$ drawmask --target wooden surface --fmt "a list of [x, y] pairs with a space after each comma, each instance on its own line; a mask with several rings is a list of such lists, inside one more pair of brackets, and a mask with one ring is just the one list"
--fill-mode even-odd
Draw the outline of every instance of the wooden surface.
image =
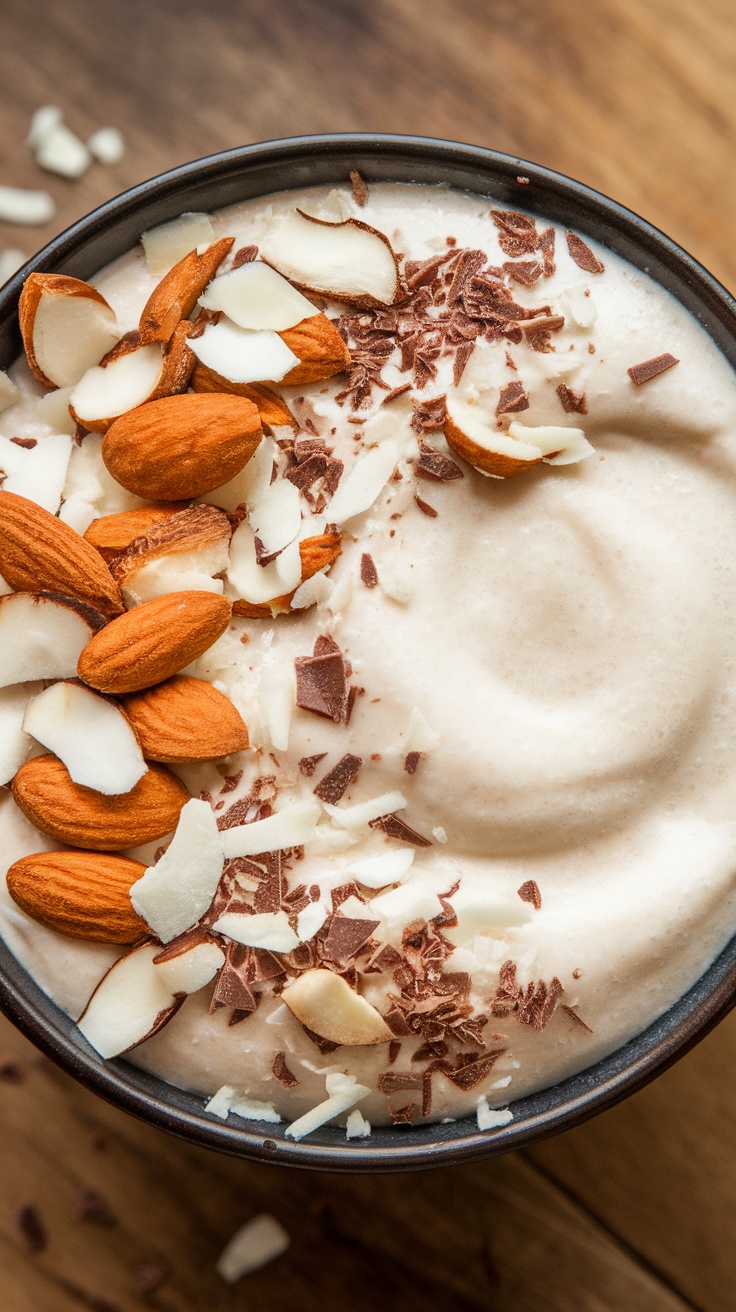
[[[3, 1312], [130, 1311], [146, 1307], [197, 1312], [252, 1308], [336, 1312], [498, 1309], [502, 1312], [723, 1312], [736, 1306], [736, 1015], [666, 1076], [612, 1112], [531, 1151], [487, 1164], [402, 1177], [340, 1178], [249, 1166], [186, 1147], [101, 1104], [40, 1058], [5, 1022], [0, 1027], [0, 1304]], [[181, 161], [250, 141], [311, 131], [382, 130], [444, 135], [524, 155], [597, 186], [664, 228], [732, 287], [736, 287], [733, 63], [736, 33], [731, 0], [369, 0], [124, 0], [13, 0], [0, 15], [0, 183], [48, 187], [58, 203], [58, 220], [46, 229], [0, 229], [0, 247], [19, 246], [28, 254], [54, 232], [117, 191]], [[129, 150], [113, 170], [96, 164], [79, 184], [41, 175], [23, 145], [30, 113], [44, 102], [58, 104], [81, 136], [106, 123], [123, 128]], [[218, 1281], [213, 1262], [235, 1227], [262, 1209], [273, 1212], [293, 1235], [289, 1254], [233, 1289]], [[45, 1252], [29, 1254], [13, 1217], [18, 1206], [34, 1203], [49, 1233]], [[113, 1213], [107, 1226], [77, 1218], [84, 1190], [100, 1193]], [[167, 1271], [157, 1293], [143, 1297], [136, 1284], [142, 1264]], [[2, 1058], [13, 1057], [19, 1068], [2, 1074]]]

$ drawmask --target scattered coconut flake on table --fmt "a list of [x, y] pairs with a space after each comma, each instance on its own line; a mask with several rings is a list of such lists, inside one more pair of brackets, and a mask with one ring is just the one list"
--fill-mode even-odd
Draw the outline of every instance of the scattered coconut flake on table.
[[32, 116], [27, 141], [28, 146], [35, 151], [55, 128], [63, 122], [62, 110], [56, 106], [42, 106], [34, 112]]
[[310, 800], [292, 803], [270, 817], [226, 830], [221, 835], [226, 858], [255, 855], [301, 845], [313, 838], [320, 811], [319, 805]]
[[109, 166], [115, 165], [121, 161], [125, 152], [124, 140], [120, 131], [113, 127], [103, 127], [94, 132], [87, 141], [87, 147], [93, 157], [99, 162]]
[[26, 257], [24, 253], [16, 248], [7, 248], [0, 253], [0, 287], [13, 276], [13, 274], [26, 262]]
[[276, 912], [254, 913], [225, 912], [213, 925], [213, 929], [239, 943], [275, 952], [289, 953], [299, 946], [299, 939], [296, 933], [291, 929], [287, 913], [281, 910]]
[[243, 1118], [273, 1123], [278, 1123], [282, 1119], [272, 1104], [253, 1099], [230, 1086], [224, 1085], [209, 1099], [205, 1106], [204, 1111], [225, 1120], [230, 1112]]
[[37, 164], [45, 170], [71, 180], [79, 179], [87, 170], [91, 162], [91, 155], [85, 144], [62, 122], [57, 122], [41, 135], [37, 145], [34, 149], [34, 156]]
[[369, 1087], [358, 1083], [354, 1076], [340, 1073], [331, 1073], [326, 1075], [326, 1087], [328, 1098], [290, 1124], [285, 1131], [285, 1135], [298, 1141], [349, 1109], [371, 1092]]
[[482, 1095], [477, 1099], [477, 1122], [479, 1131], [498, 1128], [510, 1123], [513, 1119], [513, 1115], [508, 1108], [500, 1109], [490, 1109], [486, 1096]]
[[209, 245], [214, 239], [214, 230], [208, 213], [187, 212], [173, 220], [142, 233], [141, 240], [148, 270], [154, 277], [159, 278], [194, 249], [204, 245]]
[[193, 798], [182, 808], [174, 836], [168, 848], [155, 866], [151, 867], [131, 888], [131, 900], [135, 909], [162, 941], [166, 943], [193, 926], [210, 906], [222, 874], [224, 860], [221, 836], [217, 828], [216, 817], [207, 802]]
[[45, 224], [55, 217], [56, 210], [55, 203], [48, 192], [24, 189], [8, 186], [0, 186], [0, 221], [31, 226]]
[[370, 1122], [364, 1117], [359, 1109], [356, 1108], [348, 1114], [346, 1125], [346, 1135], [347, 1139], [370, 1136], [372, 1127]]
[[262, 1213], [245, 1224], [233, 1235], [220, 1256], [216, 1265], [217, 1274], [225, 1281], [232, 1284], [244, 1276], [261, 1268], [284, 1253], [290, 1245], [290, 1237], [281, 1224], [270, 1214]]

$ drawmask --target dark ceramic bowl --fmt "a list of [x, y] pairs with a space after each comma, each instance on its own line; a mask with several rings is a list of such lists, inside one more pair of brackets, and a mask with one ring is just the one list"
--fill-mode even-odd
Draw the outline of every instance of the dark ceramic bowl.
[[[21, 351], [16, 308], [23, 280], [32, 270], [62, 272], [85, 279], [134, 245], [143, 231], [190, 210], [212, 210], [275, 191], [321, 184], [345, 184], [350, 169], [357, 168], [368, 181], [411, 181], [448, 184], [539, 215], [593, 237], [665, 286], [699, 321], [736, 368], [736, 302], [698, 263], [648, 223], [600, 194], [542, 167], [477, 147], [430, 139], [362, 134], [297, 138], [240, 148], [179, 167], [112, 200], [53, 240], [0, 291], [0, 368], [6, 368]], [[602, 1061], [566, 1081], [513, 1104], [514, 1121], [500, 1130], [479, 1133], [473, 1118], [442, 1125], [376, 1128], [368, 1140], [347, 1141], [344, 1129], [325, 1127], [298, 1144], [283, 1137], [285, 1126], [260, 1128], [232, 1117], [227, 1124], [203, 1113], [203, 1099], [171, 1086], [121, 1060], [103, 1061], [84, 1041], [74, 1025], [39, 988], [0, 941], [0, 1008], [34, 1043], [83, 1084], [116, 1105], [187, 1140], [237, 1156], [325, 1170], [384, 1171], [434, 1166], [502, 1153], [566, 1129], [607, 1108], [652, 1080], [699, 1041], [736, 1002], [736, 937], [688, 993], [644, 1032]]]

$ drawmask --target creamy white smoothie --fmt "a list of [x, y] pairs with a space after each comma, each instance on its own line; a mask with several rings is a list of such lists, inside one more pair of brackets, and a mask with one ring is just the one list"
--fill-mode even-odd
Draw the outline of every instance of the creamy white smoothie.
[[[736, 928], [736, 606], [736, 381], [728, 363], [691, 315], [651, 279], [594, 242], [515, 236], [491, 201], [437, 186], [371, 184], [364, 206], [347, 189], [288, 192], [210, 215], [214, 237], [236, 238], [221, 275], [244, 246], [264, 254], [294, 207], [333, 223], [356, 217], [387, 236], [409, 285], [403, 310], [361, 309], [304, 292], [339, 325], [353, 355], [353, 372], [294, 387], [272, 382], [298, 426], [272, 425], [244, 474], [196, 500], [223, 508], [234, 524], [228, 569], [194, 585], [239, 598], [240, 557], [257, 475], [299, 487], [302, 542], [338, 526], [342, 551], [286, 614], [233, 618], [226, 632], [184, 671], [225, 693], [247, 724], [251, 747], [222, 761], [170, 766], [194, 796], [211, 804], [224, 836], [304, 799], [320, 809], [306, 840], [280, 855], [230, 858], [215, 904], [200, 920], [225, 950], [231, 942], [217, 918], [233, 911], [283, 916], [300, 947], [264, 949], [248, 981], [230, 948], [231, 971], [252, 992], [254, 1009], [217, 1000], [218, 978], [188, 996], [163, 1029], [125, 1054], [127, 1060], [207, 1099], [227, 1088], [212, 1110], [292, 1122], [326, 1099], [326, 1076], [349, 1075], [368, 1090], [353, 1104], [371, 1124], [456, 1118], [501, 1107], [587, 1067], [648, 1026], [703, 973]], [[67, 396], [41, 387], [20, 359], [9, 372], [21, 395], [0, 416], [0, 459], [7, 489], [37, 500], [82, 535], [96, 518], [145, 504], [116, 483], [102, 462], [100, 433], [73, 438]], [[0, 930], [9, 947], [46, 992], [75, 1019], [123, 947], [70, 937], [40, 924], [15, 905], [1, 881]], [[514, 478], [486, 476], [447, 444], [443, 397], [479, 415], [486, 430], [531, 443], [537, 429], [580, 429], [593, 451], [571, 464], [539, 461]], [[301, 1023], [282, 995], [305, 971], [331, 969], [381, 1015], [391, 1031], [382, 1042], [334, 1045]], [[121, 335], [134, 330], [158, 278], [139, 245], [91, 279], [114, 310]], [[60, 846], [35, 828], [7, 791], [0, 802], [3, 871], [24, 855]], [[479, 252], [474, 268], [508, 293], [506, 318], [480, 317], [469, 293], [457, 296], [464, 251]], [[346, 704], [308, 709], [314, 661], [341, 655]], [[368, 458], [376, 489], [368, 508], [349, 515], [348, 481]], [[432, 326], [453, 313], [460, 329], [441, 352], [419, 361]], [[347, 921], [369, 924], [352, 932], [353, 951], [336, 963], [324, 938]], [[321, 482], [288, 476], [325, 448]], [[168, 838], [123, 853], [151, 867]], [[676, 361], [659, 371], [636, 367], [669, 355]], [[412, 348], [409, 305], [423, 325]], [[537, 215], [537, 237], [551, 228]]]

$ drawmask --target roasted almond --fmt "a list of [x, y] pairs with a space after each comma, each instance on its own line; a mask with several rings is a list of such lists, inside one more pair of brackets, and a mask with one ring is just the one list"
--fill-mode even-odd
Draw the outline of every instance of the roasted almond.
[[18, 770], [11, 784], [14, 799], [18, 807], [37, 829], [61, 843], [97, 851], [115, 851], [136, 846], [164, 836], [175, 829], [181, 809], [190, 797], [184, 784], [163, 766], [153, 765], [128, 794], [109, 796], [73, 782], [62, 762], [51, 754], [33, 757]]
[[258, 409], [262, 424], [270, 427], [287, 426], [298, 429], [298, 422], [284, 401], [275, 391], [261, 384], [240, 384], [229, 381], [198, 360], [191, 378], [191, 385], [194, 391], [200, 393], [225, 393], [240, 396], [253, 402]]
[[[301, 583], [305, 582], [319, 572], [330, 567], [342, 552], [340, 532], [331, 531], [302, 541], [300, 545], [300, 554], [302, 570]], [[272, 618], [274, 611], [288, 612], [295, 591], [276, 598], [268, 604], [254, 604], [241, 599], [233, 602], [233, 614], [243, 618]]]
[[124, 708], [138, 738], [145, 757], [150, 760], [177, 763], [185, 763], [215, 759], [244, 750], [249, 745], [248, 730], [242, 718], [230, 700], [210, 684], [202, 680], [180, 676], [124, 699]]
[[300, 385], [325, 380], [337, 374], [348, 371], [351, 366], [350, 352], [333, 322], [322, 312], [304, 320], [292, 328], [281, 331], [279, 335], [286, 345], [298, 358], [300, 363], [289, 371], [282, 381], [282, 385]]
[[178, 324], [167, 345], [157, 341], [143, 344], [137, 331], [128, 334], [94, 367], [88, 370], [72, 392], [69, 405], [70, 414], [76, 422], [91, 430], [104, 433], [115, 418], [139, 406], [186, 390], [196, 359], [187, 342], [190, 323]]
[[259, 411], [251, 401], [235, 396], [220, 394], [187, 394], [167, 397], [141, 406], [117, 418], [106, 431], [102, 446], [103, 461], [114, 479], [129, 491], [144, 498], [163, 501], [184, 500], [199, 496], [225, 484], [243, 468], [257, 447], [262, 435]]
[[74, 385], [88, 368], [96, 364], [115, 342], [118, 332], [114, 312], [101, 294], [93, 287], [82, 281], [65, 275], [33, 273], [25, 280], [19, 303], [19, 320], [23, 342], [30, 368], [36, 378], [47, 387], [62, 387]]
[[187, 508], [186, 503], [169, 502], [156, 504], [100, 517], [92, 521], [84, 535], [85, 539], [97, 550], [104, 560], [109, 562], [113, 557], [125, 552], [134, 540], [147, 532], [152, 525], [178, 513]]
[[4, 490], [0, 495], [0, 574], [15, 591], [37, 591], [56, 592], [77, 598], [106, 615], [119, 615], [123, 608], [120, 592], [105, 563], [91, 545], [70, 527], [31, 500]]
[[398, 260], [386, 235], [355, 217], [338, 223], [321, 219], [297, 209], [271, 229], [261, 244], [261, 257], [302, 290], [345, 302], [362, 310], [396, 304], [402, 294]]
[[167, 272], [152, 292], [141, 314], [139, 325], [142, 342], [150, 342], [155, 340], [168, 341], [180, 322], [188, 319], [200, 296], [233, 245], [234, 239], [229, 237], [214, 241], [200, 254], [195, 248]]
[[208, 649], [226, 629], [230, 620], [232, 603], [223, 597], [205, 591], [188, 591], [168, 594], [148, 602], [121, 616], [99, 632], [84, 648], [78, 662], [78, 676], [90, 686], [100, 691], [115, 694], [135, 692], [161, 682], [178, 672]]
[[97, 851], [54, 851], [33, 854], [16, 861], [7, 872], [8, 891], [15, 902], [26, 914], [47, 927], [73, 937], [100, 942], [124, 945], [133, 943], [148, 935], [149, 929], [133, 909], [130, 898], [130, 887], [145, 874], [146, 867], [139, 862]]
[[230, 522], [225, 512], [211, 505], [197, 505], [180, 510], [177, 514], [156, 520], [128, 545], [125, 551], [110, 561], [110, 571], [121, 589], [125, 588], [127, 583], [140, 569], [162, 557], [194, 552], [199, 552], [229, 541], [231, 534]]

